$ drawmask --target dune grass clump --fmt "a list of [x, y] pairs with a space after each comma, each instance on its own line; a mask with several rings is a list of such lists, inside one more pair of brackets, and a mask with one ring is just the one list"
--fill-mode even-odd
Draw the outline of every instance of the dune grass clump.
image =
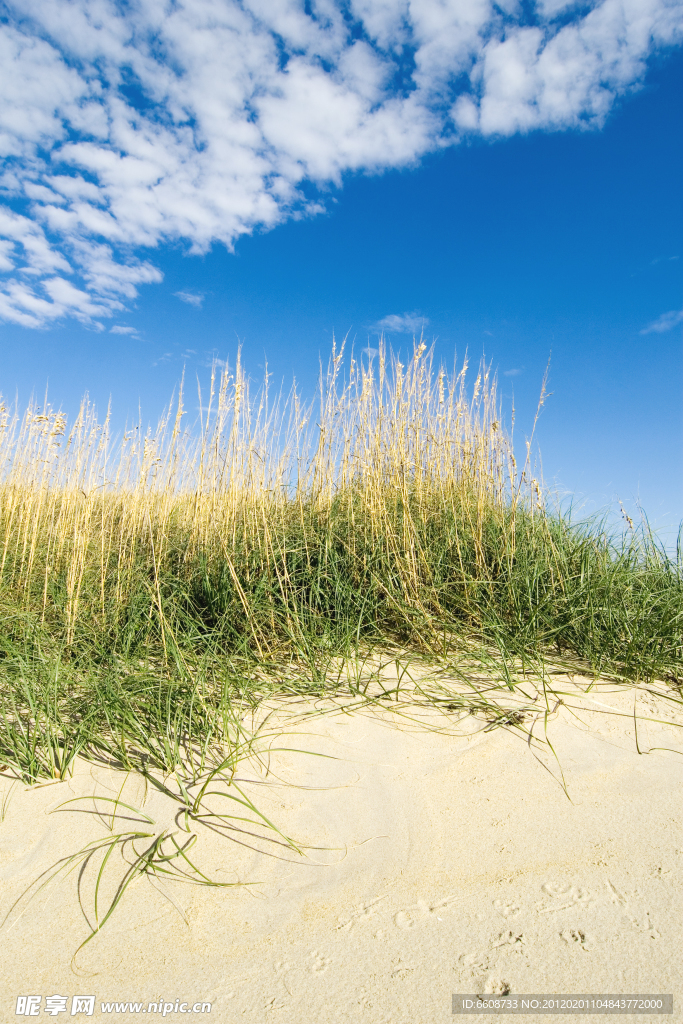
[[683, 580], [681, 561], [670, 558], [645, 527], [615, 540], [601, 523], [577, 524], [553, 508], [531, 469], [529, 441], [525, 466], [517, 467], [510, 434], [503, 426], [495, 378], [484, 364], [468, 390], [465, 365], [455, 374], [436, 367], [422, 342], [406, 366], [382, 348], [376, 360], [345, 363], [335, 350], [315, 404], [303, 405], [296, 391], [273, 400], [266, 385], [253, 396], [242, 366], [213, 375], [198, 426], [186, 427], [183, 391], [153, 432], [133, 425], [117, 441], [86, 400], [72, 425], [50, 406], [0, 410], [0, 757], [29, 780], [63, 775], [76, 753], [102, 749], [124, 766], [172, 770], [185, 748], [199, 757], [240, 734], [234, 709], [293, 683], [318, 694], [333, 686], [330, 665], [357, 652], [398, 647], [445, 659], [480, 647], [514, 661], [565, 655], [584, 660], [593, 670], [635, 679], [667, 678], [677, 686], [683, 676]]

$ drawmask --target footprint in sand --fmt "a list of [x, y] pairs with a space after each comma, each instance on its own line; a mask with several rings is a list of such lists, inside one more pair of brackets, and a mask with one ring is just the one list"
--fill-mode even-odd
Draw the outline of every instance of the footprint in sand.
[[391, 973], [391, 978], [397, 980], [404, 980], [415, 970], [414, 966], [404, 963], [399, 956], [398, 960], [394, 961], [395, 965]]
[[561, 939], [570, 946], [577, 946], [586, 952], [590, 952], [593, 947], [591, 940], [581, 928], [564, 929], [560, 934]]
[[310, 955], [313, 960], [310, 970], [318, 975], [326, 972], [332, 962], [330, 959], [320, 955], [317, 951], [313, 951]]
[[539, 913], [552, 913], [581, 906], [586, 907], [592, 903], [592, 896], [589, 892], [573, 885], [564, 883], [544, 883], [541, 890], [550, 901], [536, 907]]
[[497, 898], [493, 903], [494, 908], [502, 917], [507, 918], [517, 916], [521, 910], [519, 906], [513, 903], [508, 903]]
[[265, 1003], [265, 1011], [269, 1012], [286, 1008], [287, 1004], [286, 1000], [279, 997], [273, 997]]
[[347, 917], [339, 917], [336, 931], [349, 931], [356, 923], [366, 921], [375, 915], [377, 904], [385, 897], [379, 897], [366, 903], [362, 903]]
[[403, 930], [411, 928], [419, 921], [422, 923], [441, 922], [445, 919], [441, 915], [450, 909], [452, 904], [458, 902], [463, 898], [459, 893], [444, 898], [435, 903], [431, 903], [424, 899], [420, 899], [408, 908], [398, 911], [393, 918], [395, 926]]
[[506, 933], [500, 933], [495, 940], [491, 941], [488, 949], [463, 955], [458, 959], [463, 966], [475, 969], [487, 969], [490, 958], [494, 950], [502, 949], [505, 947], [511, 947], [513, 951], [521, 952], [524, 945], [526, 945], [526, 940], [524, 934], [513, 931], [509, 931]]
[[648, 934], [651, 939], [656, 940], [660, 938], [661, 934], [651, 921], [649, 912], [645, 911], [639, 916], [633, 912], [629, 899], [614, 886], [610, 879], [607, 884], [612, 902], [620, 906], [629, 920], [635, 930]]
[[505, 996], [509, 995], [511, 991], [511, 987], [509, 983], [503, 980], [493, 976], [492, 976], [487, 979], [483, 992], [480, 995], [487, 995]]

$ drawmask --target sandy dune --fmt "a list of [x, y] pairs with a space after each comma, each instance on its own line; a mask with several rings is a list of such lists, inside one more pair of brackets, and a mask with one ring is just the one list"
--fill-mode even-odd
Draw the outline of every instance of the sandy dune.
[[[675, 1020], [683, 1005], [683, 756], [666, 748], [683, 749], [682, 715], [662, 700], [641, 693], [636, 704], [641, 755], [635, 750], [633, 692], [603, 683], [587, 696], [566, 697], [548, 721], [548, 734], [564, 774], [566, 796], [553, 753], [513, 728], [482, 731], [487, 722], [470, 716], [459, 724], [431, 709], [409, 719], [389, 711], [307, 717], [302, 706], [287, 724], [289, 734], [279, 745], [324, 753], [326, 757], [273, 749], [262, 765], [245, 765], [240, 784], [260, 810], [306, 848], [302, 857], [282, 844], [200, 828], [192, 855], [205, 873], [220, 881], [254, 883], [224, 889], [136, 880], [103, 930], [71, 960], [88, 931], [77, 897], [77, 871], [16, 906], [2, 930], [0, 1021], [14, 1020], [17, 996], [35, 994], [51, 997], [96, 994], [94, 1019], [140, 1020], [139, 1012], [102, 1013], [103, 1001], [169, 1002], [175, 1009], [166, 1016], [176, 1021], [175, 1002], [211, 1002], [210, 1019], [225, 1022], [308, 1024], [365, 1021], [375, 1024], [430, 1024], [451, 1019], [451, 993], [674, 993], [675, 1017], [656, 1015], [647, 1020]], [[0, 897], [3, 916], [31, 882], [59, 859], [106, 835], [106, 804], [82, 802], [51, 814], [66, 799], [94, 793], [116, 797], [124, 775], [82, 763], [71, 781], [30, 790], [4, 779], [5, 813], [0, 828]], [[121, 799], [145, 810], [154, 826], [117, 819], [115, 829], [172, 827], [178, 804], [130, 777]], [[82, 880], [83, 909], [90, 915], [95, 874], [89, 869]], [[123, 871], [114, 856], [105, 888], [110, 896]], [[534, 730], [543, 739], [543, 721]]]

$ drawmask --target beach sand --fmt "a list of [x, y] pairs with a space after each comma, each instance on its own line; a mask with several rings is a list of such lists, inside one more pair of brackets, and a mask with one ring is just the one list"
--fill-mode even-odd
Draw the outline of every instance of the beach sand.
[[[554, 751], [514, 727], [485, 730], [486, 720], [471, 715], [458, 725], [432, 708], [309, 715], [314, 705], [282, 709], [269, 724], [286, 730], [282, 740], [265, 740], [263, 761], [243, 765], [235, 779], [260, 811], [304, 848], [302, 856], [283, 844], [233, 831], [231, 837], [201, 826], [191, 855], [206, 874], [220, 881], [247, 883], [223, 889], [135, 880], [106, 926], [73, 958], [74, 952], [89, 933], [82, 911], [91, 914], [95, 871], [87, 870], [81, 881], [83, 908], [79, 907], [76, 870], [15, 907], [0, 933], [0, 1022], [14, 1020], [17, 996], [35, 994], [51, 996], [96, 995], [93, 1019], [140, 1020], [139, 1012], [102, 1013], [104, 1001], [169, 1002], [175, 1007], [165, 1019], [183, 1020], [174, 1003], [211, 1002], [210, 1020], [224, 1022], [423, 1024], [451, 1020], [452, 993], [625, 994], [673, 993], [676, 1013], [627, 1019], [675, 1020], [683, 1007], [683, 761], [683, 716], [675, 706], [642, 690], [636, 698], [638, 754], [634, 729], [634, 691], [603, 682], [583, 696], [578, 679], [546, 723]], [[0, 825], [0, 907], [3, 917], [30, 883], [59, 859], [108, 834], [105, 817], [113, 805], [83, 801], [53, 813], [66, 800], [95, 793], [115, 798], [126, 776], [80, 761], [73, 779], [33, 789], [4, 778], [4, 817]], [[120, 798], [153, 818], [155, 826], [116, 819], [116, 830], [173, 827], [179, 805], [131, 775]], [[110, 859], [104, 888], [110, 897], [123, 874], [118, 853]], [[545, 739], [543, 707], [533, 733]], [[226, 799], [215, 796], [212, 808], [225, 809]], [[551, 1013], [535, 1020], [567, 1019]]]

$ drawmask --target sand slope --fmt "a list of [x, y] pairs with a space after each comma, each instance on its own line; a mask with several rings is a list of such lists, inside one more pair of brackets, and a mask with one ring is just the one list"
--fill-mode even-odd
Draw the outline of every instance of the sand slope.
[[[259, 843], [265, 854], [203, 828], [195, 848], [196, 862], [216, 879], [258, 884], [217, 890], [169, 883], [163, 892], [145, 879], [135, 882], [107, 926], [72, 962], [73, 952], [88, 933], [76, 896], [76, 874], [56, 882], [10, 919], [1, 932], [0, 1021], [13, 1019], [18, 994], [96, 994], [95, 1019], [139, 1020], [139, 1013], [101, 1014], [100, 1001], [209, 1000], [212, 1021], [295, 1024], [366, 1021], [372, 1024], [424, 1024], [449, 1020], [452, 992], [638, 993], [673, 992], [679, 1013], [683, 999], [683, 756], [660, 749], [640, 756], [634, 747], [633, 694], [607, 684], [558, 707], [547, 726], [571, 800], [564, 793], [551, 751], [532, 745], [514, 728], [481, 732], [482, 722], [467, 718], [457, 735], [440, 731], [446, 719], [425, 711], [422, 724], [384, 712], [297, 719], [283, 745], [326, 753], [326, 758], [274, 750], [265, 769], [244, 766], [245, 789], [261, 810], [308, 849], [302, 858], [283, 845]], [[117, 795], [123, 776], [81, 763], [73, 780], [37, 789], [13, 787], [0, 828], [0, 896], [3, 915], [31, 881], [58, 859], [107, 834], [104, 822], [88, 804], [50, 814], [64, 799], [91, 793]], [[683, 748], [682, 715], [648, 695], [638, 698], [638, 714], [662, 723], [638, 723], [639, 748]], [[126, 784], [124, 799], [143, 808], [159, 827], [173, 824], [175, 805], [134, 778]], [[92, 892], [92, 876], [85, 875], [82, 887], [85, 910]]]

